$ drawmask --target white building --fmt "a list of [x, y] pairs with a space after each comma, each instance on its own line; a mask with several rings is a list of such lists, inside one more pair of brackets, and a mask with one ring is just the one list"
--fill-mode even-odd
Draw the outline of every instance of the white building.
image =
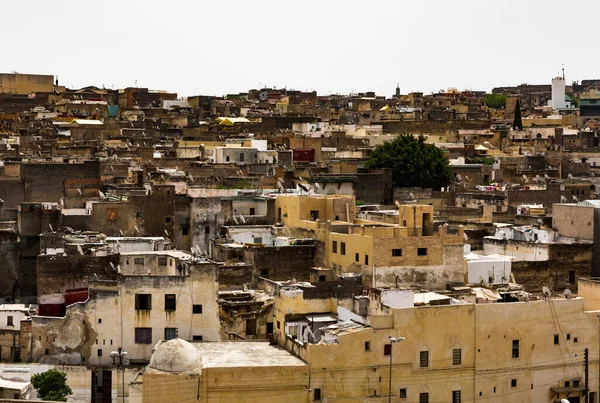
[[552, 98], [549, 104], [554, 110], [565, 109], [571, 109], [576, 107], [573, 102], [566, 94], [566, 86], [564, 77], [558, 76], [552, 79]]

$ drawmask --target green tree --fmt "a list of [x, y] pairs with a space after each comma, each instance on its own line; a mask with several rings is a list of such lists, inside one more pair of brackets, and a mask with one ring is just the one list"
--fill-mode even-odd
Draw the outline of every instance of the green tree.
[[502, 108], [506, 106], [506, 96], [501, 94], [486, 94], [486, 97], [485, 102], [487, 107], [497, 109]]
[[447, 159], [441, 150], [432, 144], [427, 144], [423, 136], [416, 137], [410, 134], [403, 134], [390, 141], [378, 146], [372, 151], [369, 159], [366, 163], [366, 168], [391, 168], [393, 173], [393, 184], [397, 187], [417, 187], [438, 189], [449, 184], [454, 179]]
[[39, 396], [42, 400], [55, 401], [67, 401], [66, 397], [73, 392], [66, 382], [67, 378], [65, 373], [58, 370], [53, 369], [32, 376], [31, 381]]
[[523, 125], [521, 115], [520, 102], [518, 98], [516, 101], [514, 115], [514, 119], [512, 127], [516, 130], [523, 130]]

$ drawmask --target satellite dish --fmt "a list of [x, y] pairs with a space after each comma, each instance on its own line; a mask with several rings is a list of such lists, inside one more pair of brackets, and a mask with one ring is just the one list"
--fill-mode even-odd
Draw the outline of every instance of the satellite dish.
[[542, 289], [543, 295], [544, 293], [545, 298], [550, 298], [552, 294], [551, 290], [547, 287], [545, 285]]
[[244, 224], [246, 224], [246, 218], [245, 220], [244, 216], [240, 216], [240, 221]]
[[567, 289], [565, 289], [563, 293], [563, 296], [567, 299], [568, 299], [572, 298], [573, 294], [571, 290]]
[[488, 285], [488, 281], [483, 276], [479, 276], [479, 281], [482, 286], [486, 286]]
[[51, 224], [48, 224], [50, 231], [50, 232], [54, 232], [53, 227], [52, 228]]
[[561, 201], [562, 203], [566, 203], [567, 202], [567, 198], [563, 195], [561, 197]]
[[78, 254], [83, 255], [84, 255], [84, 253], [80, 245], [77, 245], [77, 248]]
[[567, 179], [573, 179], [573, 175], [569, 173], [567, 177], [569, 178]]
[[111, 269], [116, 270], [116, 269], [113, 263], [111, 262], [109, 262], [109, 264], [111, 268]]

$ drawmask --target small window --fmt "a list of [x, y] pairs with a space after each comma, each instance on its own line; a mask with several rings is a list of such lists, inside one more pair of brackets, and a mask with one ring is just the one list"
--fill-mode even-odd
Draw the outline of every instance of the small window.
[[569, 386], [570, 388], [570, 381], [565, 381], [564, 384], [564, 386], [568, 388]]
[[370, 341], [365, 341], [364, 345], [365, 351], [371, 351], [370, 346]]
[[151, 294], [136, 294], [135, 297], [135, 309], [138, 310], [151, 310]]
[[193, 307], [193, 314], [202, 314], [202, 305], [200, 304], [194, 304]]
[[143, 213], [141, 212], [136, 212], [136, 218], [143, 218]]
[[461, 403], [461, 392], [460, 390], [456, 390], [452, 392], [452, 403]]
[[578, 380], [573, 380], [573, 387], [576, 388], [580, 386], [580, 381]]
[[417, 255], [420, 256], [427, 256], [427, 248], [418, 248], [417, 251]]
[[186, 236], [189, 235], [189, 226], [185, 225], [181, 226], [181, 234], [182, 236]]
[[359, 262], [360, 260], [360, 258], [359, 253], [355, 253], [355, 262]]
[[281, 328], [281, 324], [280, 321], [277, 321], [277, 329], [280, 329]]
[[453, 349], [453, 365], [461, 365], [462, 357], [462, 353], [461, 349]]
[[573, 343], [578, 343], [578, 338], [576, 337], [573, 338]]
[[391, 351], [392, 347], [391, 344], [385, 344], [384, 347], [384, 356], [389, 356], [391, 355]]
[[311, 221], [315, 221], [319, 219], [319, 211], [317, 210], [311, 210], [310, 213], [310, 219]]
[[193, 335], [192, 338], [193, 341], [203, 341], [203, 336], [201, 335]]
[[98, 349], [97, 352], [98, 357], [101, 357], [102, 355], [102, 349]]
[[568, 280], [570, 284], [575, 284], [576, 280], [576, 277], [575, 270], [569, 270], [568, 275]]
[[268, 277], [269, 273], [269, 269], [265, 268], [264, 268], [260, 270], [261, 276], [264, 277]]
[[135, 343], [138, 344], [152, 344], [152, 328], [135, 328]]
[[170, 216], [166, 216], [164, 219], [165, 224], [166, 223], [170, 223], [171, 222], [171, 218]]
[[162, 266], [166, 266], [167, 264], [167, 257], [165, 256], [159, 256], [158, 259], [158, 265]]
[[256, 215], [255, 210], [255, 208], [251, 208], [253, 207], [249, 208], [249, 215], [253, 216]]
[[511, 379], [511, 387], [517, 387], [517, 379]]
[[45, 349], [45, 355], [49, 355], [49, 349]]
[[210, 226], [205, 226], [204, 230], [205, 234], [210, 234]]
[[102, 319], [100, 318], [98, 318], [98, 324], [101, 324], [102, 323]]
[[396, 249], [392, 249], [392, 256], [395, 257], [401, 257], [402, 255], [402, 249], [398, 249], [400, 248]]
[[239, 160], [240, 162], [244, 162], [245, 160], [245, 155], [244, 153], [240, 153], [239, 156]]
[[341, 255], [346, 255], [346, 244], [345, 242], [341, 242]]
[[399, 394], [401, 399], [403, 399], [407, 398], [407, 389], [405, 388], [401, 388]]
[[165, 311], [176, 311], [176, 295], [174, 294], [165, 294]]
[[326, 280], [326, 276], [324, 275], [319, 275], [318, 281], [321, 282], [325, 282]]
[[512, 358], [519, 358], [519, 341], [518, 339], [516, 340], [512, 340]]
[[320, 401], [322, 398], [321, 394], [321, 390], [320, 388], [316, 388], [314, 389], [314, 393], [313, 400], [316, 401]]
[[429, 403], [429, 398], [428, 393], [424, 392], [425, 393], [420, 393], [419, 398], [419, 403]]
[[144, 258], [134, 258], [134, 264], [137, 265], [144, 265]]
[[421, 351], [420, 354], [420, 366], [421, 368], [425, 368], [428, 367], [429, 355], [429, 351]]
[[571, 338], [571, 337], [570, 333], [567, 333], [566, 338], [566, 340], [570, 340]]
[[7, 316], [7, 326], [14, 326], [13, 321], [13, 316]]
[[558, 345], [559, 343], [559, 335], [554, 335], [554, 345]]
[[177, 338], [177, 328], [165, 328], [164, 333], [164, 340], [171, 340]]
[[365, 259], [364, 261], [365, 263], [363, 264], [368, 265], [369, 265], [369, 256], [367, 255], [365, 255]]
[[332, 253], [337, 254], [337, 241], [333, 240], [335, 241], [332, 241]]

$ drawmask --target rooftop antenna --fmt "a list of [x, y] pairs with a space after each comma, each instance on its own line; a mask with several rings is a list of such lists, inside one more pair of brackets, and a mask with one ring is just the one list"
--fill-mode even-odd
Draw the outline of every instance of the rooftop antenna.
[[563, 62], [562, 67], [562, 74], [563, 80], [565, 79], [564, 64]]

